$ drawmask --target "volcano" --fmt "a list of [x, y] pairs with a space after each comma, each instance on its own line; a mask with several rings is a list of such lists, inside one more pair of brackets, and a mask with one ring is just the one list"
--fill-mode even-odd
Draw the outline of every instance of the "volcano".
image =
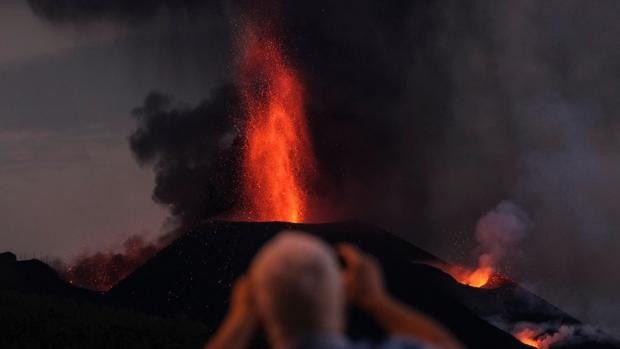
[[[505, 278], [500, 279], [493, 288], [477, 288], [463, 285], [434, 265], [445, 263], [431, 254], [389, 233], [375, 227], [356, 222], [320, 224], [300, 224], [276, 222], [210, 222], [202, 223], [182, 235], [109, 291], [97, 297], [97, 303], [165, 319], [194, 321], [203, 325], [212, 333], [223, 318], [227, 309], [230, 289], [235, 279], [246, 271], [253, 257], [263, 244], [283, 230], [297, 230], [310, 233], [332, 244], [349, 241], [378, 258], [384, 269], [387, 286], [391, 293], [408, 304], [432, 316], [449, 328], [469, 348], [531, 348], [517, 339], [500, 324], [524, 323], [579, 328], [583, 325], [576, 319]], [[620, 348], [613, 341], [575, 330], [571, 337], [553, 344], [550, 348]], [[351, 309], [348, 326], [349, 334], [354, 338], [366, 338], [379, 339], [385, 335], [370, 319], [356, 309]], [[74, 291], [63, 290], [65, 297], [79, 297], [83, 301], [89, 299]], [[264, 342], [258, 341], [253, 344], [254, 349], [265, 347]], [[56, 295], [59, 286], [48, 281]], [[44, 287], [39, 287], [29, 292], [45, 292]], [[18, 265], [25, 262], [12, 262], [7, 264]], [[16, 272], [12, 278], [21, 278]], [[13, 280], [12, 285], [21, 284]], [[31, 281], [25, 285], [36, 285]], [[50, 278], [49, 271], [45, 277]]]

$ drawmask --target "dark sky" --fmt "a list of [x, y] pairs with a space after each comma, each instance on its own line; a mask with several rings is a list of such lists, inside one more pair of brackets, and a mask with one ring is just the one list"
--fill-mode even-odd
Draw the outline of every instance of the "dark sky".
[[130, 113], [154, 87], [173, 92], [189, 102], [196, 100], [216, 81], [225, 69], [220, 51], [215, 51], [209, 59], [213, 62], [213, 70], [201, 66], [199, 74], [194, 74], [196, 62], [189, 60], [183, 68], [171, 73], [159, 41], [166, 42], [166, 30], [145, 24], [139, 29], [102, 23], [83, 28], [57, 27], [34, 16], [26, 1], [3, 1], [0, 8], [0, 157], [0, 249], [14, 251], [23, 256], [71, 256], [87, 248], [92, 249], [119, 244], [126, 236], [146, 230], [157, 235], [167, 212], [151, 200], [153, 178], [150, 169], [141, 169], [133, 158], [128, 145], [128, 138], [136, 125]]
[[[598, 323], [620, 334], [620, 289], [620, 233], [620, 2], [612, 0], [491, 1], [394, 1], [387, 5], [380, 1], [286, 1], [281, 19], [292, 59], [298, 66], [310, 90], [309, 119], [325, 184], [322, 189], [346, 204], [355, 203], [358, 215], [383, 226], [451, 261], [471, 260], [475, 246], [473, 230], [477, 219], [504, 199], [513, 200], [529, 214], [533, 227], [505, 267], [528, 287], [586, 321]], [[24, 256], [72, 256], [86, 249], [117, 246], [127, 236], [144, 231], [155, 237], [171, 211], [151, 201], [155, 181], [150, 166], [163, 156], [165, 161], [179, 158], [172, 146], [204, 145], [200, 139], [175, 138], [148, 126], [137, 153], [147, 166], [139, 167], [127, 142], [137, 125], [131, 113], [153, 89], [172, 96], [191, 119], [221, 102], [216, 91], [233, 80], [233, 33], [240, 20], [229, 12], [140, 11], [120, 1], [98, 2], [111, 5], [79, 11], [69, 5], [62, 11], [35, 16], [25, 1], [9, 0], [0, 6], [0, 250], [13, 250]], [[180, 180], [174, 162], [158, 184], [160, 201], [174, 209], [185, 207], [187, 195], [169, 195], [167, 184]], [[202, 164], [208, 152], [185, 153], [182, 162]], [[209, 128], [209, 122], [201, 122], [206, 135], [226, 138], [229, 130]], [[154, 110], [148, 118], [164, 120], [177, 112]], [[222, 121], [217, 107], [211, 120]], [[30, 0], [34, 3], [51, 4], [50, 0]]]

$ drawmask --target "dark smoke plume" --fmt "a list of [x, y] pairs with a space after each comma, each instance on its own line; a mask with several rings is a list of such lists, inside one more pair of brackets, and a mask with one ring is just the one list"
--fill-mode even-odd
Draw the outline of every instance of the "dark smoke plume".
[[[307, 89], [308, 116], [322, 179], [312, 194], [324, 198], [335, 211], [376, 222], [443, 256], [456, 256], [459, 250], [472, 251], [476, 244], [474, 232], [477, 219], [498, 202], [509, 198], [529, 213], [534, 226], [521, 243], [524, 262], [510, 267], [521, 280], [531, 280], [537, 292], [588, 322], [603, 323], [620, 333], [615, 317], [620, 310], [620, 281], [613, 258], [619, 248], [620, 166], [619, 148], [620, 82], [620, 1], [608, 0], [587, 2], [574, 0], [472, 1], [371, 0], [351, 1], [281, 1], [277, 9], [277, 20], [291, 63], [300, 70]], [[140, 162], [153, 165], [158, 178], [153, 198], [170, 207], [174, 217], [184, 225], [226, 213], [237, 205], [235, 163], [237, 156], [235, 118], [238, 102], [229, 94], [215, 92], [197, 106], [182, 106], [161, 95], [150, 97], [139, 113], [140, 127], [132, 139], [132, 148]], [[98, 19], [143, 19], [169, 9], [194, 14], [205, 8], [215, 18], [238, 22], [240, 13], [265, 15], [260, 1], [185, 1], [173, 6], [171, 1], [57, 1], [29, 0], [38, 15], [58, 23], [84, 23]], [[183, 16], [176, 16], [172, 28], [194, 25]], [[200, 51], [207, 43], [195, 39], [193, 47]], [[178, 51], [171, 41], [168, 51], [173, 57]], [[170, 70], [183, 68], [183, 63], [171, 64]]]
[[173, 102], [169, 97], [156, 93], [151, 93], [146, 99], [144, 105], [133, 112], [138, 121], [138, 129], [131, 135], [130, 142], [131, 148], [139, 162], [143, 164], [152, 164], [156, 171], [156, 182], [153, 197], [155, 201], [170, 208], [171, 213], [184, 225], [196, 223], [203, 219], [229, 213], [236, 208], [238, 198], [239, 154], [238, 131], [234, 120], [240, 116], [238, 96], [232, 87], [222, 87], [213, 93], [212, 97], [193, 107]]
[[191, 10], [197, 7], [215, 7], [220, 5], [221, 1], [185, 0], [98, 0], [74, 1], [40, 0], [28, 0], [29, 5], [36, 14], [51, 21], [60, 23], [69, 21], [82, 22], [99, 19], [115, 19], [136, 20], [148, 18], [162, 11], [181, 10]]
[[[147, 96], [143, 106], [133, 111], [138, 123], [138, 128], [130, 137], [131, 148], [138, 162], [145, 165], [152, 165], [156, 171], [154, 200], [170, 209], [176, 227], [186, 228], [206, 218], [222, 216], [235, 210], [238, 203], [238, 172], [239, 150], [236, 123], [239, 103], [236, 92], [231, 86], [224, 86], [213, 92], [212, 97], [194, 107], [175, 102], [167, 96], [153, 92]], [[105, 292], [138, 267], [173, 240], [182, 229], [175, 229], [160, 237], [157, 242], [147, 242], [138, 235], [130, 237], [124, 244], [124, 251], [109, 251], [82, 255], [71, 262], [69, 266], [61, 265], [60, 269], [66, 279], [79, 286]]]

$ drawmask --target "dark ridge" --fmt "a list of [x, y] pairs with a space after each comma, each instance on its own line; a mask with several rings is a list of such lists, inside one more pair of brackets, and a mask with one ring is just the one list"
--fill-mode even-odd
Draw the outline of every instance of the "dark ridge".
[[69, 299], [92, 302], [103, 302], [103, 294], [73, 286], [62, 279], [56, 270], [45, 263], [35, 259], [18, 261], [13, 253], [5, 252], [0, 255], [0, 290], [10, 290], [25, 294], [52, 296]]
[[[227, 310], [230, 287], [234, 279], [245, 272], [253, 256], [264, 243], [282, 230], [295, 229], [309, 232], [331, 243], [352, 242], [379, 258], [385, 269], [387, 284], [393, 294], [419, 309], [433, 316], [450, 328], [471, 348], [524, 348], [524, 346], [510, 335], [487, 323], [470, 310], [450, 293], [455, 282], [452, 278], [439, 270], [420, 263], [438, 261], [436, 257], [382, 230], [361, 223], [293, 224], [276, 222], [257, 223], [208, 222], [185, 234], [110, 291], [107, 295], [111, 301], [118, 305], [161, 316], [198, 319], [215, 329]], [[380, 338], [383, 333], [367, 318], [353, 309], [349, 324], [350, 334], [355, 338], [363, 337]]]

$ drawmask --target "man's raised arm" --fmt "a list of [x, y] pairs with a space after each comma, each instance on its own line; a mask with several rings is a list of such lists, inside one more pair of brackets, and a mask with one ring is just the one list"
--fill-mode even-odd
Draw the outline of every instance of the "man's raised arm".
[[438, 347], [448, 349], [464, 349], [463, 345], [446, 329], [436, 321], [395, 299], [387, 293], [384, 284], [382, 272], [378, 262], [372, 257], [362, 252], [354, 246], [347, 244], [338, 246], [338, 250], [346, 265], [343, 275], [348, 298], [354, 304], [371, 315], [389, 334], [398, 336], [413, 337]]

